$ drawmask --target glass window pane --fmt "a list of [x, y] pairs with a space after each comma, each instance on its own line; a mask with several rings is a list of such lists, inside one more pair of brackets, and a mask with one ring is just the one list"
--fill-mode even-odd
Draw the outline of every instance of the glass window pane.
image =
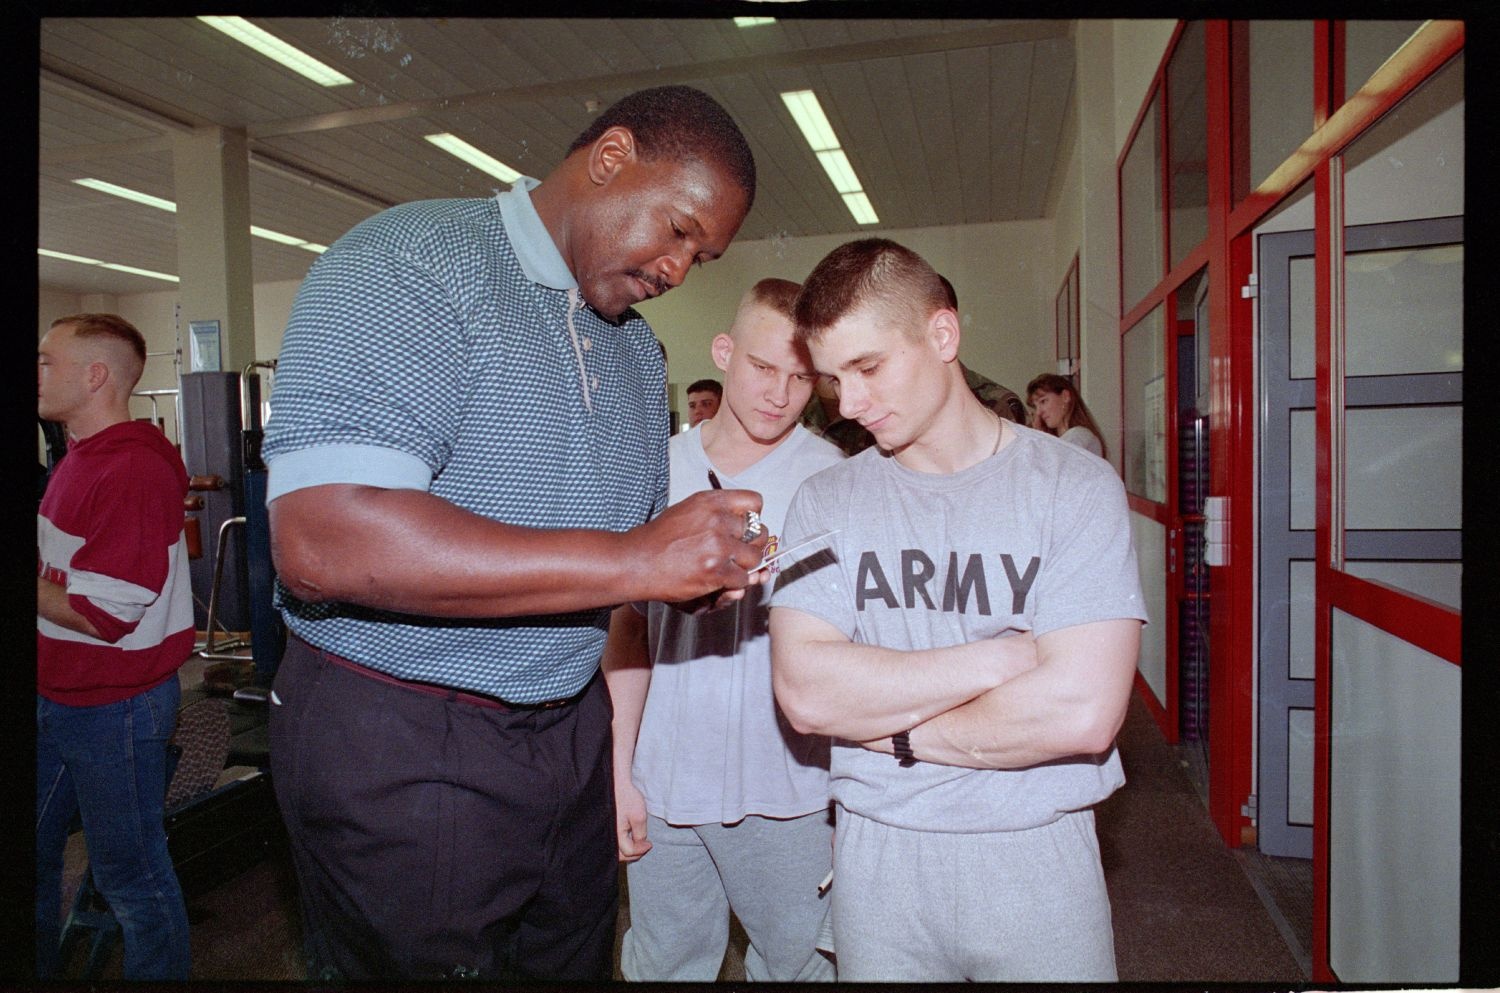
[[[1208, 407], [1210, 365], [1209, 361], [1210, 335], [1208, 304], [1208, 270], [1204, 267], [1190, 276], [1175, 290], [1177, 313], [1176, 335], [1179, 341], [1178, 394], [1179, 411], [1196, 409], [1198, 414], [1206, 415]], [[1190, 347], [1186, 353], [1180, 348], [1183, 338], [1191, 338]]]
[[1154, 502], [1166, 502], [1166, 389], [1163, 308], [1158, 305], [1125, 334], [1122, 347], [1124, 372], [1123, 418], [1125, 439], [1124, 476], [1127, 490]]
[[1345, 375], [1359, 376], [1461, 371], [1463, 342], [1463, 245], [1454, 245], [1346, 253]]
[[1313, 825], [1314, 797], [1313, 787], [1315, 764], [1314, 735], [1315, 713], [1312, 709], [1292, 708], [1288, 710], [1287, 743], [1288, 782], [1287, 787], [1287, 823], [1308, 826]]
[[1316, 376], [1315, 262], [1313, 257], [1305, 256], [1289, 259], [1289, 272], [1290, 374], [1292, 378], [1311, 379]]
[[1289, 599], [1288, 606], [1289, 638], [1288, 653], [1290, 678], [1315, 679], [1315, 603], [1315, 567], [1313, 562], [1306, 560], [1289, 561]]
[[1316, 418], [1313, 409], [1291, 410], [1289, 418], [1289, 452], [1291, 485], [1289, 515], [1291, 529], [1312, 531], [1315, 527], [1316, 441]]
[[1232, 113], [1239, 127], [1232, 130], [1233, 149], [1232, 182], [1236, 204], [1261, 183], [1311, 134], [1313, 114], [1313, 22], [1309, 20], [1292, 21], [1260, 20], [1234, 23], [1231, 33], [1231, 56], [1233, 68]]
[[1166, 552], [1167, 533], [1165, 527], [1151, 518], [1132, 512], [1130, 516], [1133, 543], [1136, 550], [1139, 576], [1149, 622], [1142, 628], [1138, 668], [1147, 684], [1160, 702], [1166, 702], [1166, 599], [1167, 595]]
[[1189, 21], [1185, 26], [1167, 66], [1169, 180], [1171, 207], [1169, 214], [1169, 238], [1172, 267], [1178, 263], [1207, 236], [1207, 131], [1205, 85], [1205, 35], [1202, 21]]
[[1345, 528], [1352, 530], [1402, 530], [1461, 529], [1461, 447], [1462, 407], [1457, 405], [1353, 408], [1345, 410], [1346, 492]]
[[1164, 276], [1161, 219], [1161, 155], [1158, 131], [1160, 94], [1149, 105], [1140, 128], [1127, 153], [1121, 168], [1121, 251], [1123, 310], [1127, 311], [1141, 300]]
[[1381, 582], [1413, 593], [1461, 611], [1461, 586], [1462, 562], [1368, 561], [1348, 560], [1345, 564], [1345, 571], [1352, 575]]
[[1329, 959], [1341, 982], [1419, 984], [1457, 982], [1459, 961], [1461, 669], [1334, 608], [1332, 613], [1331, 740], [1329, 803]]
[[1351, 226], [1403, 220], [1463, 216], [1465, 183], [1464, 55], [1460, 53], [1359, 137], [1343, 154], [1345, 224]]
[[1354, 94], [1380, 67], [1424, 22], [1420, 20], [1353, 20], [1345, 22], [1345, 77], [1344, 94], [1346, 99]]

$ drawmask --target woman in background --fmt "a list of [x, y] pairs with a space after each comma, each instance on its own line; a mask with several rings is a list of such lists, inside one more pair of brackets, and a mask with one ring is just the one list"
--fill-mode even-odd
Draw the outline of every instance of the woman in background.
[[1106, 451], [1104, 441], [1095, 421], [1071, 381], [1060, 375], [1048, 373], [1037, 376], [1027, 386], [1027, 401], [1033, 411], [1032, 426], [1052, 434], [1085, 449], [1102, 458]]

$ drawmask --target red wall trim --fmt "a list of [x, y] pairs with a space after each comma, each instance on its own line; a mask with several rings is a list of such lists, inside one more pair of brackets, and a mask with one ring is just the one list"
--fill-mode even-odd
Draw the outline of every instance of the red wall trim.
[[1136, 690], [1158, 727], [1163, 729], [1164, 736], [1171, 745], [1177, 743], [1177, 734], [1167, 735], [1165, 729], [1170, 723], [1175, 733], [1175, 721], [1169, 721], [1167, 710], [1157, 698], [1141, 672], [1137, 670], [1134, 676], [1134, 685]]
[[[1238, 289], [1245, 277], [1234, 272], [1227, 219], [1232, 206], [1232, 144], [1229, 139], [1233, 109], [1231, 82], [1231, 32], [1229, 22], [1216, 19], [1205, 24], [1208, 215], [1208, 236], [1200, 254], [1209, 276], [1208, 311], [1212, 364], [1229, 373], [1222, 389], [1215, 383], [1210, 411], [1210, 493], [1229, 497], [1230, 554], [1227, 566], [1209, 568], [1212, 603], [1209, 634], [1217, 656], [1209, 671], [1210, 740], [1209, 812], [1225, 844], [1239, 848], [1251, 823], [1241, 808], [1251, 790], [1252, 774], [1254, 646], [1249, 634], [1253, 629], [1255, 427], [1254, 330], [1248, 309], [1237, 313]], [[1248, 273], [1249, 249], [1246, 245], [1243, 258]]]
[[[1342, 26], [1327, 20], [1319, 20], [1314, 23], [1313, 82], [1313, 128], [1315, 132], [1324, 126], [1338, 104], [1342, 102], [1342, 85], [1336, 92], [1332, 89], [1333, 79], [1333, 49], [1335, 35], [1342, 46]], [[1341, 55], [1337, 62], [1341, 68], [1343, 61]]]
[[1172, 525], [1172, 513], [1166, 504], [1154, 502], [1134, 493], [1127, 491], [1127, 500], [1129, 509], [1162, 525], [1168, 527]]
[[1165, 278], [1143, 297], [1141, 301], [1123, 315], [1121, 327], [1121, 335], [1133, 327], [1193, 275], [1207, 264], [1209, 255], [1208, 242], [1206, 241], [1194, 247], [1183, 260], [1167, 274]]
[[1336, 186], [1331, 173], [1336, 164], [1324, 159], [1316, 169], [1315, 247], [1316, 433], [1315, 475], [1315, 602], [1323, 607], [1315, 612], [1314, 852], [1313, 981], [1337, 981], [1329, 965], [1328, 932], [1329, 775], [1330, 751], [1330, 612], [1327, 608], [1330, 592], [1333, 505], [1331, 451], [1331, 434], [1333, 427], [1331, 349], [1335, 331], [1332, 327], [1330, 238], [1334, 223], [1342, 223], [1342, 205], [1331, 203]]
[[1457, 666], [1461, 666], [1462, 612], [1406, 591], [1331, 568], [1329, 578], [1331, 599], [1329, 605]]

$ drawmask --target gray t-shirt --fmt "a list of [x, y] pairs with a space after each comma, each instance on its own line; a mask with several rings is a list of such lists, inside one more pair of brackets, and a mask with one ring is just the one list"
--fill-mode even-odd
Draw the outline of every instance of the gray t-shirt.
[[[798, 734], [775, 706], [771, 684], [767, 602], [774, 575], [733, 605], [697, 617], [658, 602], [649, 605], [650, 652], [654, 665], [631, 772], [650, 813], [675, 824], [735, 823], [749, 814], [792, 818], [824, 808], [828, 802], [828, 738]], [[772, 536], [780, 536], [787, 505], [804, 478], [843, 459], [838, 449], [799, 426], [780, 445], [734, 478], [715, 470], [724, 488], [756, 490], [763, 496], [762, 520]], [[702, 446], [700, 428], [673, 436], [669, 444], [670, 504], [709, 487], [708, 471], [713, 468]]]
[[[801, 536], [839, 526], [826, 551], [798, 553], [799, 562], [782, 570], [772, 606], [794, 608], [830, 622], [854, 642], [910, 651], [970, 642], [1013, 630], [1030, 630], [1035, 636], [1088, 622], [1121, 618], [1146, 619], [1122, 484], [1108, 463], [1043, 432], [1012, 425], [1018, 437], [997, 454], [955, 474], [928, 474], [911, 470], [874, 448], [814, 476], [799, 490], [788, 513], [784, 538], [794, 544]], [[903, 769], [892, 757], [835, 739], [831, 760], [832, 797], [855, 813], [897, 827], [948, 833], [1030, 829], [1100, 801], [1124, 783], [1118, 753], [1059, 761], [1017, 770], [974, 770], [923, 762]]]
[[1082, 448], [1094, 454], [1102, 457], [1103, 451], [1100, 439], [1089, 429], [1080, 425], [1069, 428], [1059, 437], [1064, 441]]

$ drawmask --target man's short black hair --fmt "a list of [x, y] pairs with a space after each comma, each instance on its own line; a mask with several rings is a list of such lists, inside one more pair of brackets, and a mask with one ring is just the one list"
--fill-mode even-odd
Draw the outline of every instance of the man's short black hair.
[[697, 392], [711, 392], [717, 397], [722, 398], [723, 387], [718, 381], [710, 378], [705, 378], [694, 382], [688, 387], [686, 393], [691, 394]]
[[722, 167], [745, 193], [747, 210], [753, 202], [756, 185], [756, 174], [753, 156], [744, 135], [725, 109], [704, 91], [682, 85], [671, 85], [640, 90], [625, 96], [602, 112], [575, 140], [568, 150], [569, 155], [592, 144], [610, 127], [623, 126], [632, 131], [640, 156], [647, 160], [667, 158], [679, 161], [706, 159]]

